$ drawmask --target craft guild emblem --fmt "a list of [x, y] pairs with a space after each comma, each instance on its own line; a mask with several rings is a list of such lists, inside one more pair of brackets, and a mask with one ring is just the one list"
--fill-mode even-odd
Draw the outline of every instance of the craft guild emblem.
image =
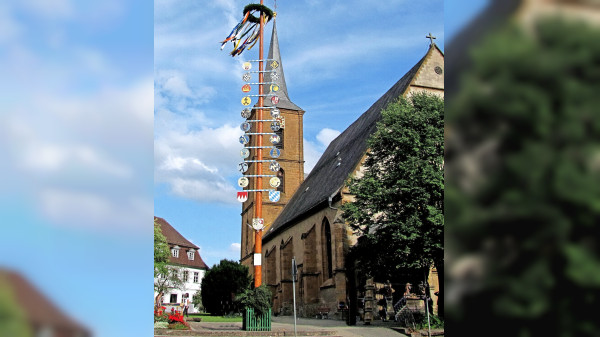
[[272, 84], [270, 87], [270, 91], [272, 92], [276, 92], [279, 91], [279, 86], [276, 84]]
[[251, 115], [251, 110], [248, 108], [246, 108], [242, 110], [241, 114], [242, 118], [246, 118], [246, 119], [250, 117]]
[[245, 148], [240, 151], [241, 158], [242, 157], [244, 159], [248, 158], [250, 154], [250, 151], [247, 149]]
[[248, 144], [249, 140], [249, 136], [247, 135], [242, 135], [241, 137], [240, 135], [239, 142], [244, 145]]
[[237, 192], [237, 199], [239, 202], [243, 202], [247, 201], [248, 197], [248, 192], [244, 192], [246, 191], [242, 192]]
[[250, 123], [246, 122], [245, 122], [240, 125], [240, 129], [245, 132], [249, 131], [251, 126], [250, 127]]
[[272, 122], [270, 126], [270, 127], [273, 132], [275, 132], [279, 131], [281, 127], [280, 126], [279, 122]]
[[275, 134], [276, 135], [271, 135], [270, 137], [270, 141], [272, 144], [276, 144], [280, 142], [280, 136]]
[[271, 113], [270, 111], [272, 117], [276, 119], [279, 117], [280, 117], [280, 110], [276, 108], [275, 108], [271, 110]]
[[277, 81], [279, 78], [279, 74], [277, 72], [273, 71], [270, 75], [272, 81]]
[[252, 227], [256, 230], [260, 230], [264, 228], [264, 219], [262, 218], [253, 218], [252, 223]]
[[277, 177], [272, 177], [269, 181], [270, 186], [274, 188], [276, 188], [280, 186], [280, 179]]
[[245, 62], [242, 64], [242, 68], [247, 71], [251, 69], [252, 67], [251, 63], [249, 62]]
[[246, 177], [242, 177], [238, 179], [238, 185], [243, 188], [247, 187], [249, 183], [249, 179]]
[[277, 158], [279, 157], [281, 152], [280, 151], [280, 150], [276, 148], [272, 148], [270, 151], [270, 154], [272, 158]]
[[243, 78], [244, 81], [247, 82], [251, 80], [251, 74], [249, 73], [244, 73], [242, 78]]
[[280, 199], [280, 191], [269, 191], [269, 200], [272, 202], [278, 202]]
[[242, 91], [246, 93], [247, 92], [251, 91], [251, 86], [248, 84], [246, 84], [242, 86]]
[[242, 98], [241, 103], [245, 106], [247, 106], [251, 104], [251, 98], [248, 96], [246, 96]]
[[271, 161], [269, 167], [270, 170], [274, 172], [276, 172], [280, 170], [280, 164], [275, 161]]
[[245, 173], [248, 169], [248, 164], [244, 162], [243, 162], [239, 164], [238, 165], [238, 169], [241, 173]]
[[279, 67], [279, 63], [275, 60], [273, 60], [270, 64], [271, 68], [273, 69], [277, 69]]

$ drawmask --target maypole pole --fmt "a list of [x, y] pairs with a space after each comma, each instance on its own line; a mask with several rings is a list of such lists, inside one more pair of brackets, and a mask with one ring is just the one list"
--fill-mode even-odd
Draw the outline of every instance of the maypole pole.
[[[261, 13], [260, 17], [259, 38], [259, 71], [258, 75], [259, 81], [259, 95], [257, 116], [258, 120], [263, 120], [263, 114], [264, 100], [263, 91], [264, 75], [263, 44], [264, 22], [264, 13]], [[255, 218], [262, 219], [262, 191], [260, 191], [262, 188], [262, 156], [263, 136], [259, 135], [257, 144], [258, 148], [257, 155], [257, 184], [256, 201]], [[255, 230], [254, 268], [254, 284], [255, 288], [259, 287], [262, 283], [262, 263], [261, 259], [262, 249], [262, 228]], [[257, 125], [257, 133], [263, 133], [263, 126], [261, 121]], [[261, 0], [259, 4], [264, 5], [262, 0]]]

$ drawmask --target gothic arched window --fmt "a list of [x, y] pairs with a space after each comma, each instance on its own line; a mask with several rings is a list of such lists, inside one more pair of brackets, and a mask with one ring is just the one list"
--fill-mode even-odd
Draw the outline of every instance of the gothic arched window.
[[280, 180], [280, 184], [277, 188], [277, 191], [284, 192], [285, 174], [284, 170], [282, 168], [277, 172], [277, 176]]
[[322, 246], [323, 262], [323, 271], [324, 279], [328, 279], [333, 277], [332, 254], [332, 244], [331, 229], [327, 217], [323, 221], [323, 238], [322, 242], [323, 248]]

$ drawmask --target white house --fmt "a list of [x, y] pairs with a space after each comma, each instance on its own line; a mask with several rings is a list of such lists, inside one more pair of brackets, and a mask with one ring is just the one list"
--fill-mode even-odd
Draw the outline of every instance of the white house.
[[[186, 297], [190, 303], [188, 313], [193, 313], [198, 312], [191, 302], [193, 297], [201, 288], [201, 282], [208, 268], [200, 255], [200, 248], [192, 243], [184, 237], [165, 220], [159, 217], [154, 217], [155, 221], [159, 224], [162, 232], [165, 237], [171, 251], [170, 260], [170, 264], [178, 269], [181, 274], [180, 275], [184, 282], [182, 289], [172, 289], [163, 296], [162, 301], [169, 311], [171, 307], [179, 307]], [[157, 292], [153, 295], [156, 299]]]

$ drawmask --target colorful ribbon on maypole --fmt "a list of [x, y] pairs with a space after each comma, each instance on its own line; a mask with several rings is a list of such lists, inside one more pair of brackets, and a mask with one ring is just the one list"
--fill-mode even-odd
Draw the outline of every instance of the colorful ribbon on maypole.
[[243, 19], [235, 26], [226, 39], [222, 41], [221, 50], [223, 50], [227, 42], [232, 42], [235, 48], [229, 53], [233, 57], [240, 55], [246, 48], [249, 50], [258, 42], [259, 38], [260, 28], [259, 30], [260, 17], [255, 16], [254, 13], [260, 13], [265, 15], [265, 24], [271, 20], [273, 16], [273, 11], [264, 5], [258, 4], [248, 4], [244, 9], [243, 13], [244, 15]]

